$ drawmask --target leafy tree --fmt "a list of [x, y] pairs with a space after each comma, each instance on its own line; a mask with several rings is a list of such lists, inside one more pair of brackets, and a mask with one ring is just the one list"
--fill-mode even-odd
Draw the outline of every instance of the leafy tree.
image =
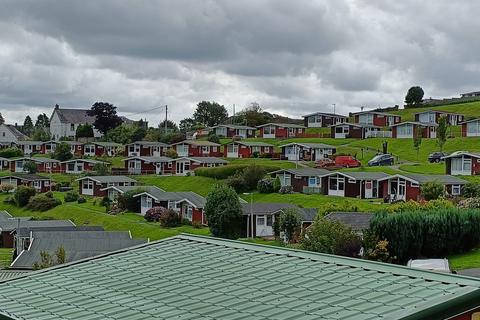
[[447, 118], [446, 116], [441, 116], [439, 119], [438, 123], [437, 132], [437, 143], [441, 152], [443, 151], [444, 144], [446, 143], [447, 135], [447, 131], [448, 127]]
[[37, 172], [37, 167], [36, 162], [28, 160], [30, 161], [26, 161], [24, 165], [24, 171], [25, 169], [28, 173], [33, 174]]
[[170, 148], [166, 150], [165, 155], [165, 156], [173, 159], [178, 158], [178, 154], [174, 149]]
[[43, 127], [36, 127], [31, 138], [35, 141], [49, 141], [51, 137], [49, 132]]
[[[179, 129], [175, 122], [171, 121], [172, 120], [167, 120], [167, 132], [174, 131], [179, 131]], [[164, 133], [165, 131], [165, 120], [163, 120], [159, 125], [158, 127], [161, 132]]]
[[33, 268], [34, 270], [38, 270], [48, 268], [57, 265], [65, 263], [67, 261], [65, 249], [61, 246], [56, 249], [56, 250], [54, 254], [55, 258], [47, 252], [49, 251], [42, 250], [40, 253], [40, 261], [33, 264]]
[[215, 134], [209, 134], [207, 140], [214, 143], [220, 144], [220, 138]]
[[117, 114], [116, 107], [108, 102], [97, 102], [93, 104], [91, 109], [87, 111], [87, 115], [95, 117], [94, 127], [103, 134], [106, 134], [110, 130], [115, 128], [121, 125], [123, 121], [121, 119]]
[[268, 123], [273, 121], [273, 115], [267, 112], [263, 111], [259, 104], [255, 102], [251, 102], [250, 106], [239, 112], [235, 117], [235, 121], [238, 123], [242, 123], [246, 125], [254, 127], [260, 125]]
[[416, 149], [417, 157], [417, 161], [419, 157], [419, 152], [422, 141], [422, 133], [423, 129], [420, 127], [418, 127], [416, 131], [415, 129], [413, 140], [413, 144], [415, 151]]
[[233, 189], [221, 184], [215, 186], [213, 190], [207, 195], [204, 211], [208, 221], [209, 228], [213, 236], [225, 238], [236, 239], [240, 236], [243, 217], [242, 210], [237, 194]]
[[126, 144], [135, 141], [136, 135], [138, 127], [136, 125], [132, 125], [124, 123], [108, 131], [104, 138], [108, 141], [111, 141], [122, 144]]
[[143, 140], [148, 141], [160, 141], [162, 135], [159, 128], [148, 128], [144, 137], [143, 136]]
[[110, 169], [108, 165], [103, 163], [97, 163], [93, 166], [93, 170], [95, 173], [95, 175], [102, 176], [109, 175], [110, 173]]
[[133, 197], [138, 194], [147, 191], [141, 188], [139, 188], [134, 190], [130, 190], [124, 193], [119, 195], [117, 199], [118, 206], [123, 209], [126, 210], [133, 212], [140, 212], [140, 197]]
[[34, 130], [33, 125], [33, 123], [31, 118], [28, 114], [25, 118], [22, 129], [22, 131], [25, 135], [30, 136], [32, 135]]
[[355, 257], [359, 254], [362, 245], [360, 237], [353, 232], [352, 229], [338, 221], [329, 220], [322, 216], [318, 215], [313, 225], [308, 230], [301, 241], [303, 249], [313, 251], [324, 253]]
[[53, 153], [52, 158], [56, 159], [63, 162], [69, 160], [73, 158], [73, 154], [72, 154], [70, 145], [64, 142], [60, 142], [56, 147], [54, 152]]
[[194, 119], [192, 118], [185, 118], [179, 122], [179, 129], [182, 133], [186, 133], [193, 130], [194, 130], [195, 123], [196, 124]]
[[18, 186], [13, 196], [15, 204], [19, 207], [23, 207], [27, 205], [30, 199], [30, 198], [34, 196], [36, 192], [34, 188], [27, 186], [21, 185], [19, 186]]
[[408, 91], [405, 98], [405, 103], [410, 106], [414, 106], [421, 103], [424, 95], [424, 93], [423, 89], [419, 86], [412, 86]]
[[298, 232], [301, 226], [301, 217], [298, 209], [290, 208], [291, 209], [286, 209], [280, 214], [279, 219], [279, 228], [284, 234], [286, 243], [290, 243], [294, 240], [294, 235]]
[[480, 197], [480, 184], [475, 182], [468, 182], [463, 188], [463, 195], [467, 198]]
[[18, 148], [14, 147], [8, 147], [10, 148], [1, 149], [0, 152], [0, 157], [5, 158], [10, 158], [19, 157], [23, 155], [22, 151]]
[[44, 113], [39, 115], [38, 114], [35, 124], [35, 128], [47, 128], [51, 125], [50, 124], [48, 116]]
[[87, 138], [94, 137], [94, 131], [92, 125], [88, 124], [81, 124], [77, 127], [76, 132], [76, 138]]
[[425, 199], [425, 200], [429, 201], [431, 200], [435, 200], [441, 197], [444, 193], [444, 186], [436, 181], [431, 181], [433, 182], [428, 182], [423, 184], [421, 187], [421, 193]]
[[4, 124], [5, 122], [4, 118], [0, 112], [0, 124]]
[[228, 116], [227, 110], [224, 106], [219, 104], [215, 102], [202, 101], [197, 104], [197, 107], [193, 115], [194, 120], [199, 123], [203, 124], [205, 126], [209, 127], [217, 125], [223, 123], [227, 120]]

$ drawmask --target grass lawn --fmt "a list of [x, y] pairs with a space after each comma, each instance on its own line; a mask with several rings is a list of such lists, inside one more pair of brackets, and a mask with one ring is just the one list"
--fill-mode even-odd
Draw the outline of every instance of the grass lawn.
[[355, 172], [383, 172], [387, 174], [396, 174], [401, 173], [401, 171], [389, 167], [383, 166], [376, 166], [372, 167], [368, 167], [350, 168], [345, 168], [338, 171], [346, 172], [350, 172], [348, 171]]
[[230, 159], [226, 158], [226, 160], [230, 162], [229, 163], [233, 165], [252, 164], [275, 166], [277, 166], [283, 169], [295, 168], [295, 163], [290, 161], [284, 160], [275, 160], [263, 158], [252, 158], [234, 159]]
[[12, 261], [13, 248], [0, 248], [0, 269], [3, 269], [9, 267]]
[[480, 101], [475, 101], [475, 102], [455, 104], [443, 106], [420, 108], [402, 109], [397, 111], [389, 112], [390, 113], [399, 115], [402, 117], [402, 121], [413, 121], [415, 113], [421, 112], [429, 110], [438, 110], [456, 113], [462, 114], [469, 118], [476, 118], [480, 116]]
[[248, 138], [243, 141], [250, 141], [263, 142], [271, 144], [278, 147], [279, 146], [286, 144], [295, 142], [300, 143], [322, 143], [331, 145], [336, 146], [348, 144], [350, 142], [355, 141], [355, 139], [345, 139], [323, 138], [299, 138], [279, 139], [275, 139], [255, 138]]
[[467, 253], [456, 255], [455, 255], [448, 257], [451, 269], [454, 270], [459, 270], [473, 268], [480, 268], [480, 249], [475, 249]]
[[445, 164], [443, 163], [423, 163], [421, 164], [420, 164], [403, 165], [399, 167], [400, 170], [412, 173], [427, 174], [445, 174]]
[[193, 191], [203, 196], [206, 196], [216, 183], [222, 182], [221, 181], [206, 177], [198, 176], [168, 176], [146, 175], [136, 175], [134, 176], [130, 176], [134, 179], [138, 180], [141, 184], [146, 185], [152, 185], [157, 186], [167, 191]]

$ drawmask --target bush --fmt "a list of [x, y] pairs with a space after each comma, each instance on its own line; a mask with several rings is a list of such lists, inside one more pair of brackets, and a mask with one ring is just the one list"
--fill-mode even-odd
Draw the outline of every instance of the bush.
[[319, 215], [312, 226], [308, 229], [301, 242], [302, 244], [302, 248], [306, 250], [352, 257], [356, 257], [359, 255], [362, 245], [361, 239], [352, 229], [340, 222], [329, 220]]
[[425, 201], [421, 201], [417, 202], [413, 200], [410, 200], [406, 202], [401, 202], [390, 205], [386, 210], [386, 211], [391, 213], [395, 212], [418, 211], [430, 210], [439, 209], [454, 208], [454, 204], [450, 200], [444, 199], [436, 199], [438, 200]]
[[15, 189], [15, 186], [11, 184], [3, 183], [5, 184], [0, 184], [0, 192], [4, 192], [6, 193], [10, 192]]
[[33, 174], [37, 172], [37, 166], [35, 162], [30, 160], [28, 161], [26, 161], [23, 168], [24, 168], [24, 170], [31, 174]]
[[119, 207], [125, 210], [133, 212], [140, 212], [140, 197], [134, 197], [134, 195], [144, 192], [145, 190], [141, 188], [139, 188], [134, 190], [130, 190], [124, 193], [119, 195], [117, 199], [117, 203]]
[[261, 166], [257, 166], [259, 165], [252, 164], [243, 170], [242, 175], [244, 180], [244, 184], [247, 191], [255, 190], [257, 186], [259, 180], [260, 180], [265, 176], [266, 172], [266, 170]]
[[213, 134], [210, 134], [207, 139], [209, 141], [215, 143], [220, 144], [220, 139], [217, 135]]
[[472, 198], [468, 198], [460, 201], [457, 206], [459, 207], [457, 208], [470, 209], [480, 209], [480, 197], [474, 197]]
[[190, 219], [184, 218], [183, 218], [181, 222], [182, 225], [187, 225], [191, 226], [192, 225], [192, 221], [188, 220]]
[[36, 193], [35, 188], [21, 185], [19, 186], [18, 186], [14, 194], [14, 196], [15, 204], [20, 207], [23, 207], [27, 205], [31, 197], [35, 196]]
[[61, 204], [60, 200], [53, 197], [50, 197], [45, 194], [39, 194], [30, 198], [30, 199], [27, 205], [27, 208], [34, 211], [46, 211], [51, 209]]
[[274, 178], [273, 187], [273, 191], [275, 192], [279, 192], [279, 191], [281, 187], [281, 182], [279, 177], [277, 175], [275, 179]]
[[161, 214], [165, 211], [166, 211], [166, 208], [158, 206], [148, 209], [144, 216], [145, 220], [146, 220], [149, 222], [156, 222], [160, 221]]
[[463, 196], [469, 198], [480, 197], [480, 185], [479, 183], [469, 182], [463, 187]]
[[22, 151], [18, 148], [14, 147], [10, 147], [8, 148], [7, 148], [0, 150], [0, 157], [6, 158], [10, 158], [19, 157], [23, 155]]
[[[241, 172], [250, 165], [240, 164], [238, 165], [228, 165], [210, 168], [199, 168], [195, 169], [195, 175], [207, 177], [222, 180], [234, 175], [238, 172]], [[281, 168], [277, 166], [257, 165], [255, 166], [260, 168], [266, 172], [270, 172], [280, 170]], [[254, 188], [257, 186], [255, 184]]]
[[428, 201], [431, 200], [435, 200], [441, 197], [444, 193], [444, 186], [436, 181], [431, 181], [433, 182], [428, 182], [422, 185], [421, 188], [421, 194], [423, 195], [424, 199]]
[[111, 203], [111, 201], [108, 196], [104, 196], [101, 200], [100, 202], [100, 206], [109, 207]]
[[181, 223], [181, 219], [180, 215], [174, 210], [172, 209], [168, 209], [164, 211], [163, 211], [160, 216], [160, 222], [161, 226], [166, 227], [175, 227], [180, 225]]
[[86, 203], [86, 199], [84, 197], [80, 196], [79, 195], [77, 202], [79, 204]]
[[167, 157], [174, 158], [178, 158], [178, 154], [174, 149], [170, 148], [166, 150], [165, 155]]
[[321, 206], [319, 211], [320, 215], [324, 216], [332, 212], [358, 212], [359, 210], [355, 202], [349, 200], [345, 200], [343, 201], [338, 203], [332, 202], [328, 202], [324, 205]]
[[279, 189], [279, 193], [282, 194], [292, 194], [293, 192], [293, 187], [291, 186], [283, 186]]
[[279, 216], [279, 221], [278, 226], [280, 231], [284, 233], [285, 241], [290, 244], [294, 239], [294, 235], [300, 230], [302, 220], [298, 209], [292, 208], [283, 210]]
[[244, 179], [242, 173], [236, 173], [236, 174], [230, 177], [225, 180], [225, 184], [233, 189], [238, 193], [239, 193], [243, 192], [247, 190]]
[[61, 142], [61, 143], [57, 145], [54, 152], [53, 153], [52, 158], [61, 161], [65, 161], [69, 160], [73, 158], [73, 154], [72, 154], [70, 145], [64, 142]]
[[266, 178], [259, 180], [257, 184], [257, 190], [261, 193], [273, 193], [274, 191], [274, 183], [275, 179], [271, 178]]
[[96, 163], [93, 168], [95, 175], [103, 176], [105, 175], [109, 175], [110, 173], [110, 168], [107, 164], [101, 163]]
[[66, 193], [64, 197], [64, 202], [74, 202], [78, 200], [79, 198], [79, 194], [77, 192], [73, 191], [70, 191]]
[[442, 257], [467, 251], [472, 249], [480, 244], [480, 211], [473, 209], [461, 209], [451, 208], [449, 209], [437, 209], [422, 211], [412, 211], [400, 212], [395, 214], [381, 213], [376, 214], [372, 219], [370, 223], [370, 231], [377, 239], [389, 241], [391, 255], [397, 257], [399, 263], [404, 263], [410, 259], [414, 259], [420, 257]]

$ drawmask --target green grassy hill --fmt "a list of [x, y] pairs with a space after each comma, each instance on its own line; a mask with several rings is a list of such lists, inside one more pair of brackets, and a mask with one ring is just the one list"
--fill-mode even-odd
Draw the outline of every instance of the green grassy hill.
[[480, 101], [475, 101], [475, 102], [455, 104], [442, 106], [430, 107], [421, 108], [403, 109], [389, 113], [400, 115], [402, 117], [402, 121], [414, 121], [414, 114], [420, 112], [430, 110], [437, 110], [463, 114], [465, 115], [467, 119], [478, 118], [480, 117]]

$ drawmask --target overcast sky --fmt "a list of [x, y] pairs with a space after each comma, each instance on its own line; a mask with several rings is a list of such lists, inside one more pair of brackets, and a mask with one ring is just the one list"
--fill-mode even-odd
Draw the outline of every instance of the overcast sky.
[[61, 107], [88, 108], [96, 101], [107, 101], [117, 106], [119, 113], [135, 119], [147, 117], [152, 126], [164, 118], [162, 110], [132, 115], [167, 103], [170, 110], [169, 117], [177, 121], [191, 115], [198, 101], [214, 100], [226, 106], [231, 113], [233, 103], [238, 111], [254, 100], [268, 111], [296, 117], [315, 111], [332, 112], [334, 102], [339, 113], [358, 111], [361, 105], [369, 108], [402, 104], [407, 90], [412, 85], [423, 86], [426, 97], [451, 97], [467, 91], [480, 90], [480, 42], [478, 37], [480, 1], [418, 0], [313, 1], [277, 0], [167, 1], [75, 0], [39, 1], [2, 0], [0, 6], [0, 111], [9, 123], [22, 122], [26, 114], [50, 113], [57, 102]]

